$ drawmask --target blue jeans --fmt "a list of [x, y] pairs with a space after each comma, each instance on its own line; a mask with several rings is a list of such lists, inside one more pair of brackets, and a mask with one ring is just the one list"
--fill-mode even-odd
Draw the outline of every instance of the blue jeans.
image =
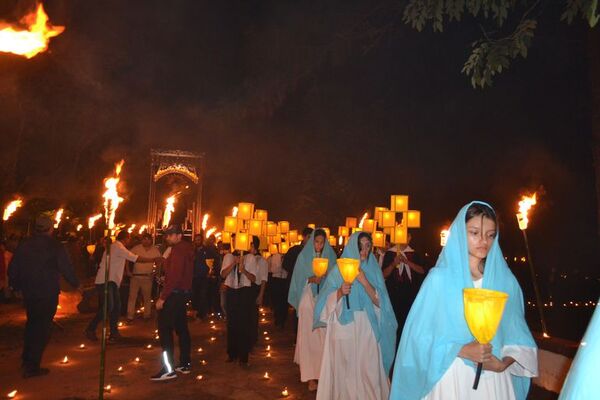
[[[108, 284], [107, 313], [110, 323], [110, 335], [118, 335], [118, 321], [121, 309], [121, 302], [119, 290], [115, 282], [109, 281]], [[89, 324], [87, 328], [88, 331], [95, 331], [98, 324], [102, 321], [103, 315], [104, 291], [105, 284], [97, 284], [96, 287], [99, 299], [98, 304], [98, 311], [94, 318]]]

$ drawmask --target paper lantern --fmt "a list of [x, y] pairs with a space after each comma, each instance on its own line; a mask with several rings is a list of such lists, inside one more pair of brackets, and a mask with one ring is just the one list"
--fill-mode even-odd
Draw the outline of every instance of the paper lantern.
[[381, 219], [383, 210], [384, 211], [389, 211], [389, 209], [385, 207], [375, 207], [373, 219], [378, 222], [379, 225], [381, 225], [382, 221]]
[[341, 258], [337, 260], [337, 264], [341, 275], [345, 283], [352, 284], [358, 275], [359, 271], [360, 260], [351, 258]]
[[349, 228], [346, 226], [339, 226], [338, 229], [338, 236], [342, 236], [344, 237], [349, 236]]
[[316, 224], [312, 223], [310, 223], [306, 226], [309, 228], [314, 229], [312, 230], [316, 229]]
[[288, 233], [288, 242], [291, 243], [296, 243], [298, 240], [298, 234], [297, 230], [290, 230]]
[[94, 254], [96, 246], [93, 244], [91, 244], [86, 246], [86, 249], [90, 256]]
[[335, 247], [337, 244], [337, 240], [335, 236], [329, 236], [329, 244], [333, 247]]
[[250, 244], [249, 237], [248, 233], [240, 232], [238, 232], [235, 237], [235, 242], [234, 246], [235, 250], [242, 251], [249, 251], [250, 249]]
[[382, 211], [381, 222], [380, 226], [384, 228], [390, 228], [395, 226], [396, 224], [396, 213], [393, 211]]
[[267, 235], [272, 236], [277, 235], [277, 224], [271, 221], [268, 221], [267, 224]]
[[255, 219], [251, 219], [249, 222], [248, 229], [248, 233], [251, 235], [256, 236], [260, 236], [262, 233], [262, 229], [263, 221], [261, 220]]
[[227, 216], [225, 218], [223, 231], [229, 233], [234, 233], [237, 231], [238, 225], [237, 217]]
[[394, 244], [407, 244], [408, 242], [408, 231], [406, 226], [404, 225], [397, 225], [397, 226], [393, 228], [390, 237], [390, 242]]
[[270, 244], [269, 247], [269, 253], [272, 254], [277, 254], [278, 252], [278, 248], [277, 244]]
[[373, 233], [376, 231], [377, 225], [377, 221], [373, 219], [365, 219], [363, 223], [363, 231], [371, 233]]
[[410, 228], [420, 228], [421, 226], [421, 215], [420, 211], [413, 210], [409, 210], [407, 214], [407, 227]]
[[221, 239], [222, 243], [227, 244], [231, 243], [231, 233], [223, 231], [221, 233]]
[[269, 241], [267, 236], [259, 236], [260, 245], [259, 246], [259, 250], [262, 250], [267, 251], [269, 247]]
[[252, 203], [247, 203], [243, 202], [238, 204], [238, 213], [237, 218], [240, 219], [245, 220], [251, 220], [254, 212], [254, 204]]
[[284, 234], [288, 233], [290, 228], [290, 225], [288, 221], [279, 221], [278, 223], [279, 233]]
[[270, 236], [271, 240], [271, 243], [277, 244], [281, 243], [281, 235], [277, 234], [273, 236]]
[[352, 228], [357, 226], [358, 222], [356, 217], [347, 217], [346, 220], [346, 224], [345, 224], [348, 228]]
[[372, 235], [373, 241], [373, 245], [374, 247], [385, 248], [386, 246], [386, 236], [383, 232], [379, 231], [375, 231]]
[[282, 254], [286, 254], [288, 251], [289, 247], [287, 243], [285, 242], [281, 242], [279, 245], [279, 253]]
[[313, 272], [316, 277], [320, 277], [324, 276], [327, 272], [329, 260], [326, 258], [314, 258], [312, 263], [313, 271]]
[[391, 211], [400, 212], [404, 212], [408, 211], [409, 196], [407, 195], [391, 195], [391, 202], [390, 209]]
[[387, 227], [383, 228], [383, 230], [384, 234], [389, 235], [391, 235], [394, 228], [392, 227]]
[[268, 213], [266, 210], [258, 209], [254, 211], [254, 218], [263, 221], [267, 221], [268, 217]]

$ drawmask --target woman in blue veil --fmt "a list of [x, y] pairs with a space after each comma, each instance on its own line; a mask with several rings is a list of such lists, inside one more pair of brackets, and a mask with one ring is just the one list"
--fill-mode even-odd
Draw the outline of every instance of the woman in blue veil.
[[288, 297], [288, 301], [296, 311], [298, 318], [298, 327], [294, 359], [295, 363], [300, 366], [301, 382], [308, 382], [309, 391], [315, 391], [317, 387], [317, 380], [319, 379], [321, 362], [325, 337], [325, 330], [321, 328], [313, 328], [313, 320], [315, 301], [322, 281], [325, 277], [316, 277], [313, 272], [313, 258], [328, 258], [328, 271], [335, 267], [337, 258], [333, 248], [328, 244], [326, 232], [322, 229], [317, 229], [311, 234], [296, 261], [293, 272]]
[[[326, 326], [326, 335], [317, 400], [369, 400], [387, 399], [389, 394], [389, 371], [394, 358], [397, 324], [380, 267], [372, 253], [372, 239], [368, 233], [360, 232], [351, 236], [341, 257], [360, 260], [360, 273], [352, 285], [345, 283], [337, 267], [330, 271], [318, 297], [314, 317], [316, 326]], [[349, 300], [347, 304], [343, 297], [347, 295]]]
[[[537, 348], [524, 317], [523, 295], [520, 286], [506, 263], [499, 245], [496, 213], [487, 203], [472, 202], [461, 209], [451, 227], [447, 243], [440, 256], [436, 266], [429, 273], [409, 313], [401, 338], [395, 362], [390, 400], [443, 400], [453, 399], [462, 400], [525, 399], [530, 385], [530, 378], [537, 375]], [[477, 287], [505, 292], [509, 295], [498, 330], [491, 344], [481, 345], [476, 342], [467, 325], [464, 314], [463, 289]], [[472, 388], [475, 377], [475, 369], [478, 362], [483, 362], [483, 371], [477, 391]]]

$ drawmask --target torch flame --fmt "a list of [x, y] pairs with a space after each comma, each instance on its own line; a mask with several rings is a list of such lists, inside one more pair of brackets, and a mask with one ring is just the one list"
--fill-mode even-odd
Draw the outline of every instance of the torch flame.
[[104, 183], [107, 190], [103, 193], [105, 214], [104, 215], [106, 219], [108, 229], [113, 230], [115, 227], [115, 214], [119, 205], [124, 199], [119, 196], [117, 187], [120, 180], [120, 174], [125, 160], [122, 160], [115, 165], [115, 174], [113, 177], [105, 179]]
[[[52, 26], [48, 21], [48, 16], [45, 12], [42, 4], [39, 4], [36, 10], [24, 16], [20, 21], [20, 26], [10, 25], [4, 23], [0, 23], [0, 52], [12, 53], [18, 55], [23, 56], [29, 59], [35, 56], [39, 53], [47, 50], [50, 38], [60, 35], [64, 30], [65, 26]], [[19, 27], [23, 25], [26, 29]]]
[[14, 390], [12, 391], [7, 394], [7, 398], [11, 399], [16, 397], [17, 393], [18, 393], [17, 390]]
[[213, 227], [210, 228], [210, 229], [206, 231], [206, 233], [205, 237], [208, 238], [213, 234], [214, 234], [217, 229], [217, 228], [213, 226]]
[[146, 224], [145, 224], [141, 226], [138, 232], [140, 235], [145, 231], [146, 231], [148, 227], [147, 226]]
[[78, 224], [76, 228], [77, 232], [80, 232], [83, 227], [83, 226], [82, 224]]
[[209, 215], [207, 212], [206, 214], [204, 214], [202, 222], [202, 229], [204, 232], [207, 228], [207, 226]]
[[172, 195], [166, 199], [166, 204], [164, 213], [163, 218], [163, 227], [167, 227], [169, 226], [172, 214], [175, 210], [174, 204], [176, 199], [176, 195]]
[[90, 217], [89, 216], [88, 223], [88, 229], [92, 229], [94, 226], [97, 220], [99, 220], [102, 216], [102, 214], [100, 213], [94, 216]]
[[10, 202], [6, 207], [3, 214], [3, 221], [8, 221], [9, 219], [15, 211], [23, 205], [23, 201], [21, 199], [17, 199]]
[[343, 243], [344, 238], [343, 236], [339, 236], [338, 243], [338, 244], [340, 247]]
[[537, 193], [535, 193], [531, 196], [523, 196], [521, 200], [518, 204], [519, 208], [518, 218], [521, 229], [526, 229], [529, 221], [528, 217], [528, 213], [533, 206], [537, 204]]
[[132, 224], [127, 230], [128, 233], [131, 234], [135, 228], [136, 226], [136, 224]]
[[61, 222], [62, 218], [62, 214], [64, 213], [64, 209], [62, 208], [61, 208], [56, 212], [55, 217], [55, 222], [54, 227], [56, 230], [59, 226]]
[[232, 215], [233, 217], [237, 217], [238, 213], [238, 207], [236, 206], [235, 205], [232, 209]]
[[368, 212], [365, 212], [362, 217], [359, 223], [359, 228], [362, 229], [363, 227], [364, 222], [368, 216]]

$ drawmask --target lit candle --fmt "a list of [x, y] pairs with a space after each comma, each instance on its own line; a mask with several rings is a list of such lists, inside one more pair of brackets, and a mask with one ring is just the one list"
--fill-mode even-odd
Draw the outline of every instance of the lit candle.
[[216, 337], [211, 337], [210, 340], [212, 342], [216, 341]]
[[196, 378], [196, 380], [203, 380], [203, 375], [197, 375]]
[[80, 344], [79, 348], [81, 349], [85, 349], [86, 345], [85, 347], [85, 344], [81, 343], [83, 344]]
[[212, 320], [209, 321], [210, 324], [214, 324], [214, 321]]
[[63, 364], [67, 364], [69, 361], [67, 356], [65, 356], [61, 362]]
[[157, 334], [155, 337], [155, 340], [159, 340], [160, 338], [159, 334], [158, 336]]
[[197, 351], [198, 353], [202, 353], [203, 351], [203, 347], [202, 349], [201, 347], [197, 349]]
[[112, 388], [110, 384], [108, 386], [107, 384], [104, 388], [104, 391], [107, 393], [111, 393], [111, 390]]
[[272, 357], [271, 356], [271, 354], [269, 351], [266, 356], [268, 358]]
[[269, 332], [265, 331], [263, 333], [265, 336], [269, 334], [267, 333]]
[[11, 391], [11, 392], [7, 394], [7, 398], [11, 398], [9, 399], [15, 398], [17, 394], [17, 390], [15, 390]]
[[281, 393], [283, 397], [287, 397], [289, 396], [289, 392], [287, 388], [284, 388], [284, 389]]
[[265, 372], [264, 376], [263, 374], [263, 379], [267, 380], [270, 379], [269, 373], [267, 372]]
[[270, 340], [270, 337], [267, 336], [266, 338], [265, 336], [265, 340], [268, 341]]
[[137, 363], [140, 363], [140, 358], [138, 357], [136, 357], [134, 361]]
[[267, 319], [263, 318], [262, 317], [261, 322], [265, 323], [263, 322], [266, 322], [266, 320]]
[[271, 346], [269, 345], [267, 345], [266, 350], [269, 351], [271, 350]]
[[146, 349], [151, 349], [152, 347], [151, 343], [150, 345], [149, 343], [146, 347]]
[[121, 366], [119, 366], [117, 370], [120, 374], [121, 373], [123, 372], [123, 367]]
[[119, 322], [118, 325], [118, 327], [123, 327], [123, 322]]
[[206, 364], [207, 366], [207, 361], [205, 360], [201, 360], [201, 365], [205, 366]]

